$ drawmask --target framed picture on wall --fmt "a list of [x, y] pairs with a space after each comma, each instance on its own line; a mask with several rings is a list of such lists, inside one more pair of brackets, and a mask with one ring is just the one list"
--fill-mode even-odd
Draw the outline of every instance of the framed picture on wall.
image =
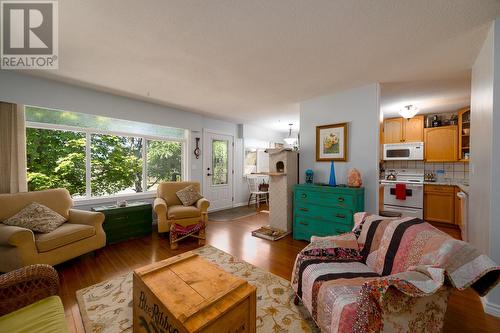
[[347, 161], [348, 155], [348, 123], [341, 123], [337, 124], [316, 126], [316, 161]]

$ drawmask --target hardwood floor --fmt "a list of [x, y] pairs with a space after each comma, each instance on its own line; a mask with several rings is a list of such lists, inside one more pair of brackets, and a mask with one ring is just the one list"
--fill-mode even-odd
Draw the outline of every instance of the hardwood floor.
[[[84, 332], [75, 294], [77, 290], [91, 285], [129, 272], [134, 269], [198, 247], [196, 240], [187, 240], [180, 242], [178, 249], [174, 251], [170, 250], [168, 239], [154, 232], [151, 236], [110, 245], [98, 251], [93, 255], [87, 255], [57, 266], [61, 282], [61, 296], [65, 309], [67, 321], [71, 332]], [[267, 214], [261, 212], [257, 215], [229, 222], [219, 222], [209, 221], [207, 228], [207, 243], [261, 268], [287, 279], [290, 277], [296, 255], [307, 243], [293, 240], [291, 236], [275, 242], [268, 241], [252, 237], [250, 232], [260, 226], [267, 224]], [[484, 313], [479, 297], [470, 290], [453, 293], [447, 310], [445, 322], [445, 332], [500, 332], [500, 319]]]

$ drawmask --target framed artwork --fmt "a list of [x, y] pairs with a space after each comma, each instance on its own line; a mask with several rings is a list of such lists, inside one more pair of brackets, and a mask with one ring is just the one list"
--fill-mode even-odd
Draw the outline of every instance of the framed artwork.
[[348, 123], [341, 123], [337, 124], [316, 126], [316, 161], [347, 161], [348, 145]]

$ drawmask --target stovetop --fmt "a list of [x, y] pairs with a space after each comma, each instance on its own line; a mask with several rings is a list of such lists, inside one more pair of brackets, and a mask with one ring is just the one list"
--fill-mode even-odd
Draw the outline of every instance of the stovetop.
[[424, 183], [424, 170], [420, 169], [387, 169], [384, 174], [385, 178], [382, 182], [387, 183], [418, 183], [416, 184]]

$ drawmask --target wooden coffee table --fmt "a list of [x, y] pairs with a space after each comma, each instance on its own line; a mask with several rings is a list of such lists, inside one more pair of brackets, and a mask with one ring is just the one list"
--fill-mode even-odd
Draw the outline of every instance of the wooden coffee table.
[[244, 280], [224, 271], [193, 252], [188, 252], [135, 270], [133, 276], [133, 333], [144, 332], [196, 332], [233, 333], [256, 332], [256, 288]]

